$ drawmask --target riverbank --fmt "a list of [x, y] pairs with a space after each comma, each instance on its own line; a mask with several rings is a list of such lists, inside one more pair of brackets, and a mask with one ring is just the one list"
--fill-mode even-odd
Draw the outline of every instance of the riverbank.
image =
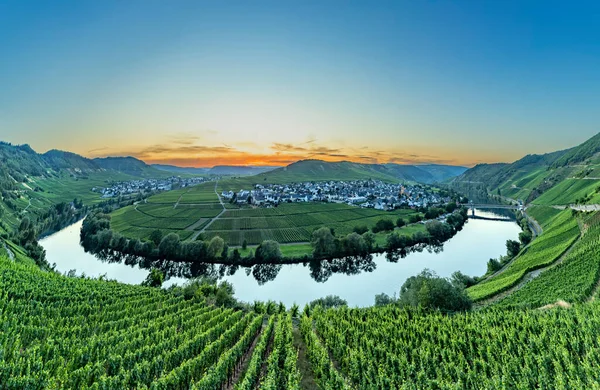
[[[428, 268], [443, 277], [450, 277], [455, 270], [473, 276], [485, 274], [487, 259], [496, 257], [505, 252], [505, 242], [518, 236], [521, 228], [514, 222], [470, 220], [462, 230], [440, 248], [422, 248], [421, 252], [408, 252], [405, 257], [392, 258], [388, 253], [372, 255], [363, 259], [344, 259], [315, 261], [304, 264], [280, 265], [261, 265], [246, 267], [196, 264], [194, 269], [184, 269], [180, 263], [165, 262], [133, 263], [124, 258], [108, 260], [103, 260], [90, 253], [86, 253], [79, 242], [82, 220], [39, 242], [46, 251], [48, 261], [55, 264], [57, 272], [66, 273], [74, 269], [73, 274], [94, 277], [102, 275], [107, 279], [112, 279], [131, 284], [140, 284], [150, 272], [143, 266], [171, 267], [180, 277], [171, 276], [162, 287], [185, 283], [188, 277], [211, 275], [232, 283], [237, 298], [246, 302], [275, 300], [289, 306], [294, 303], [301, 305], [327, 295], [337, 295], [348, 301], [349, 305], [364, 307], [372, 305], [376, 294], [385, 293], [390, 296], [397, 295], [400, 287], [406, 279]], [[478, 210], [478, 215], [488, 215]]]

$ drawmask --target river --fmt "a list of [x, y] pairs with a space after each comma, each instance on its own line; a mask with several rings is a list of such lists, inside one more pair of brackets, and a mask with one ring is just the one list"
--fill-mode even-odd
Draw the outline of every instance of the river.
[[[375, 255], [365, 271], [356, 274], [332, 273], [325, 282], [315, 281], [307, 265], [282, 265], [274, 280], [261, 284], [251, 275], [240, 269], [233, 275], [223, 277], [234, 285], [236, 298], [247, 302], [272, 300], [283, 303], [288, 307], [294, 303], [301, 306], [315, 299], [329, 295], [337, 295], [348, 301], [349, 305], [362, 307], [372, 305], [376, 294], [385, 293], [391, 296], [398, 293], [400, 287], [408, 277], [418, 274], [425, 268], [429, 268], [445, 278], [458, 270], [468, 275], [477, 276], [485, 273], [488, 259], [498, 257], [506, 252], [505, 243], [507, 239], [517, 239], [520, 227], [514, 222], [469, 219], [462, 230], [444, 244], [443, 251], [436, 253], [427, 251], [411, 253], [395, 262], [388, 262], [385, 255]], [[56, 270], [62, 273], [66, 273], [74, 269], [77, 275], [97, 276], [105, 274], [107, 279], [114, 279], [125, 283], [138, 284], [146, 278], [149, 271], [119, 263], [109, 263], [98, 260], [95, 256], [85, 252], [79, 243], [81, 221], [39, 241], [46, 251], [46, 258], [50, 264], [56, 264]], [[165, 287], [175, 283], [183, 284], [186, 280], [178, 278], [172, 278], [164, 283]], [[476, 215], [496, 217], [497, 215], [481, 210], [476, 210]]]

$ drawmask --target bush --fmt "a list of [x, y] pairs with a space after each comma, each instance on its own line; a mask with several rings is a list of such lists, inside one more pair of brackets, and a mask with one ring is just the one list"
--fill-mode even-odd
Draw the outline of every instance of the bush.
[[419, 275], [411, 277], [402, 285], [400, 292], [399, 303], [407, 306], [422, 307], [428, 309], [438, 309], [448, 311], [463, 311], [468, 310], [472, 307], [472, 302], [466, 293], [464, 287], [453, 284], [448, 279], [437, 276], [432, 270], [425, 269]]
[[359, 226], [355, 226], [353, 229], [353, 233], [354, 232], [361, 235], [365, 233], [369, 230], [367, 226], [363, 225]]
[[387, 219], [380, 219], [375, 225], [372, 229], [373, 233], [376, 233], [384, 231], [389, 231], [393, 230], [395, 225], [394, 224], [391, 220]]

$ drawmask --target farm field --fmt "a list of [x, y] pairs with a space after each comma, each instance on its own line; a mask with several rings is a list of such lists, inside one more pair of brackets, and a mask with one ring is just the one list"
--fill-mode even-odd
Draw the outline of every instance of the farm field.
[[[255, 246], [266, 240], [275, 240], [282, 244], [303, 244], [293, 249], [281, 249], [285, 254], [301, 254], [310, 253], [310, 249], [306, 244], [310, 241], [313, 231], [324, 226], [334, 229], [336, 235], [346, 235], [358, 226], [372, 227], [381, 219], [388, 219], [394, 223], [400, 216], [407, 221], [410, 216], [417, 213], [412, 210], [399, 210], [387, 212], [334, 203], [301, 203], [283, 204], [273, 208], [241, 208], [225, 203], [228, 207], [224, 209], [215, 193], [215, 182], [207, 182], [191, 188], [162, 193], [151, 197], [144, 203], [123, 208], [112, 213], [111, 228], [130, 238], [148, 239], [153, 230], [161, 230], [164, 234], [175, 232], [184, 240], [199, 236], [209, 240], [218, 235], [231, 247], [238, 247], [245, 243], [251, 246]], [[237, 188], [248, 178], [219, 181], [216, 188]], [[401, 231], [411, 234], [417, 231], [426, 231], [422, 224], [404, 226]], [[376, 242], [380, 245], [385, 245], [385, 235], [376, 234]]]
[[571, 245], [578, 237], [580, 233], [577, 220], [571, 214], [571, 210], [565, 210], [560, 213], [545, 230], [543, 234], [532, 242], [529, 246], [518, 255], [513, 261], [497, 274], [482, 282], [471, 287], [467, 291], [471, 298], [475, 301], [481, 300], [497, 294], [513, 286], [517, 283], [529, 272], [542, 267], [549, 265], [559, 258]]

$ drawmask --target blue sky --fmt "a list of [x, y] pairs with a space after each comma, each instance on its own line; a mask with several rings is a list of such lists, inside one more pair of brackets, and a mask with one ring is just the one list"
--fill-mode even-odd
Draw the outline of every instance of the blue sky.
[[0, 1], [0, 139], [16, 143], [28, 143], [41, 152], [56, 147], [90, 156], [133, 155], [148, 161], [203, 166], [221, 163], [281, 164], [303, 158], [373, 162], [439, 162], [471, 165], [479, 162], [512, 161], [528, 153], [547, 152], [573, 146], [598, 133], [600, 93], [600, 2], [504, 1], [284, 2], [118, 1]]

